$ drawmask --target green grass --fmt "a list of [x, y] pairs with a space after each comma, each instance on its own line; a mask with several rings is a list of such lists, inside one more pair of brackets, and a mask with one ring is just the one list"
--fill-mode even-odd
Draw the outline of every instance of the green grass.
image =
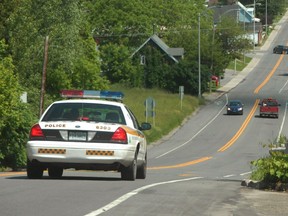
[[109, 88], [114, 91], [119, 91], [123, 92], [125, 96], [123, 102], [125, 104], [129, 107], [137, 118], [140, 124], [146, 121], [145, 112], [145, 101], [148, 97], [152, 97], [156, 103], [155, 110], [156, 114], [154, 118], [152, 117], [147, 118], [147, 122], [151, 123], [152, 129], [145, 132], [147, 138], [148, 144], [159, 140], [164, 136], [169, 134], [174, 129], [180, 126], [186, 118], [190, 116], [199, 106], [199, 102], [198, 98], [188, 95], [184, 95], [181, 107], [181, 102], [180, 98], [178, 94], [174, 94], [168, 93], [162, 90], [154, 89], [127, 88], [120, 85], [113, 85]]
[[[241, 71], [248, 65], [252, 58], [246, 56], [242, 56], [241, 58], [236, 60], [236, 67], [236, 71]], [[230, 69], [235, 70], [235, 61], [231, 61], [227, 68], [228, 69]]]

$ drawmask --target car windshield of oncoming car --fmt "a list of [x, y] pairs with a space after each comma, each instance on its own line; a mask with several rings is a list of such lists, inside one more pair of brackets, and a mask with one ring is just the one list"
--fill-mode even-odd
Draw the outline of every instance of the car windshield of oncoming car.
[[275, 101], [268, 101], [265, 103], [269, 106], [278, 106], [278, 103]]
[[232, 101], [234, 102], [230, 102], [230, 106], [241, 106], [241, 103], [240, 102]]
[[110, 105], [106, 104], [84, 103], [57, 103], [52, 105], [43, 118], [42, 121], [74, 121], [81, 120], [85, 121], [108, 122], [115, 123], [126, 124], [126, 122], [122, 111], [119, 106]]

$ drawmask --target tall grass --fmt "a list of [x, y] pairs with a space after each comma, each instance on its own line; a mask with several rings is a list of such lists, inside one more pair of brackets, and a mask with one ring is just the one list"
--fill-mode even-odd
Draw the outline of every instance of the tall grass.
[[155, 89], [129, 88], [119, 85], [112, 85], [110, 89], [114, 91], [119, 91], [123, 92], [125, 96], [123, 102], [125, 104], [129, 107], [137, 118], [140, 124], [146, 121], [145, 110], [145, 101], [148, 97], [152, 97], [155, 102], [155, 117], [148, 117], [147, 122], [151, 123], [152, 129], [148, 131], [144, 131], [147, 138], [148, 144], [157, 141], [164, 136], [169, 134], [172, 130], [180, 126], [187, 116], [190, 116], [199, 106], [199, 102], [198, 98], [188, 95], [184, 95], [181, 105], [179, 94], [173, 94], [166, 92], [162, 90]]
[[236, 61], [231, 61], [228, 66], [227, 69], [231, 69], [234, 70], [235, 68], [235, 62], [236, 64], [236, 71], [242, 71], [249, 63], [252, 59], [253, 58], [244, 55], [243, 57], [242, 55], [240, 59], [236, 59]]

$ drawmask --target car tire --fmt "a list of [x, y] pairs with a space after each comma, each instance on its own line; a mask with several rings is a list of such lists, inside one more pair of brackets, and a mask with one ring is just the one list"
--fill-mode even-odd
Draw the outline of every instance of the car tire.
[[27, 173], [27, 177], [30, 179], [41, 179], [43, 176], [44, 169], [39, 165], [33, 163], [28, 160], [27, 163], [27, 167], [26, 171]]
[[136, 178], [139, 179], [144, 179], [146, 178], [147, 168], [147, 155], [146, 153], [145, 158], [142, 164], [137, 169], [137, 173]]
[[61, 178], [63, 174], [63, 168], [57, 167], [49, 167], [48, 169], [48, 173], [49, 177], [54, 178]]
[[134, 181], [136, 179], [137, 167], [137, 154], [136, 154], [131, 164], [127, 167], [123, 167], [121, 171], [121, 179], [123, 180], [127, 180]]

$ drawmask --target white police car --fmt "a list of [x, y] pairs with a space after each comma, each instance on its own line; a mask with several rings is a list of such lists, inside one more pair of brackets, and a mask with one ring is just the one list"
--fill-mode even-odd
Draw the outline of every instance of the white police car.
[[[44, 169], [48, 169], [48, 175], [53, 178], [60, 178], [63, 174], [63, 170], [70, 168], [89, 170], [102, 170], [106, 171], [113, 170], [121, 172], [121, 178], [125, 180], [146, 179], [147, 157], [147, 145], [145, 136], [142, 130], [149, 130], [152, 126], [148, 123], [143, 123], [139, 125], [136, 118], [131, 111], [125, 104], [114, 100], [122, 100], [123, 96], [122, 92], [98, 91], [64, 90], [60, 93], [65, 97], [82, 99], [70, 99], [54, 102], [48, 107], [41, 117], [38, 123], [31, 128], [29, 140], [27, 144], [27, 174], [28, 178], [33, 179], [42, 178]], [[111, 99], [115, 101], [102, 100], [98, 99]]]

